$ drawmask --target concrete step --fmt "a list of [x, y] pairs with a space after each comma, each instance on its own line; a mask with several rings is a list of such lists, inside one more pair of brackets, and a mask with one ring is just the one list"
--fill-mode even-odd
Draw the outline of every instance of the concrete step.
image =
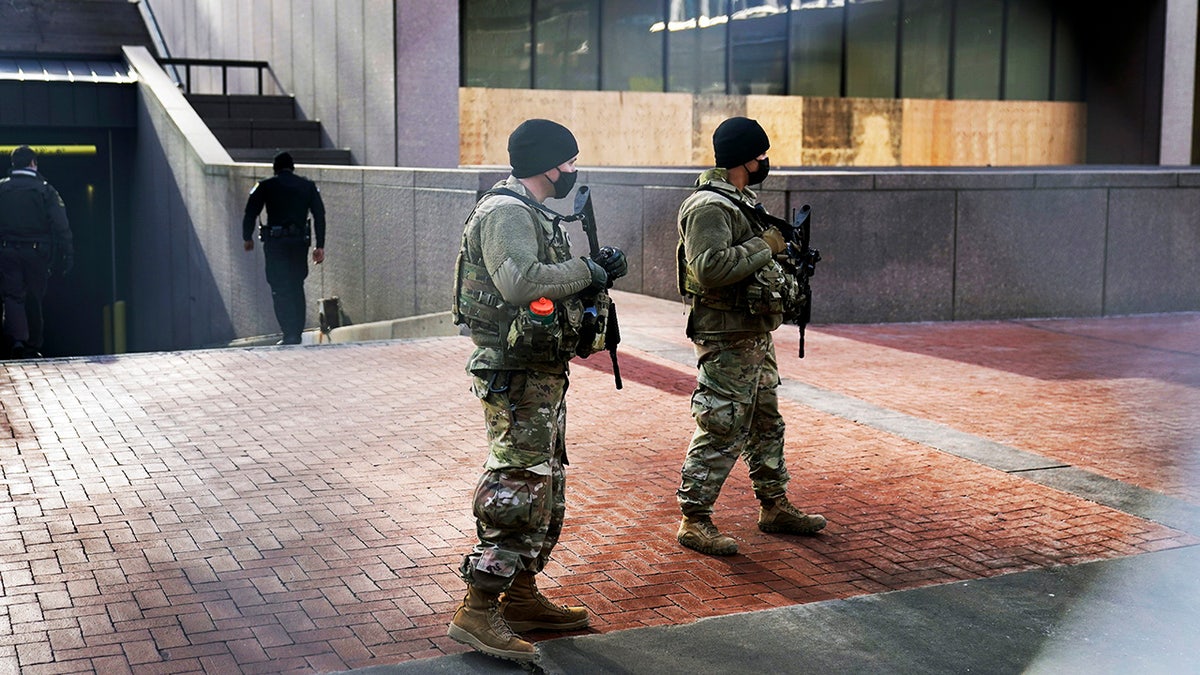
[[231, 95], [209, 94], [190, 94], [186, 97], [198, 114], [206, 121], [228, 119], [277, 119], [296, 120], [294, 97], [282, 95]]
[[227, 148], [318, 148], [322, 147], [321, 128], [319, 121], [266, 119], [217, 119], [206, 121], [209, 127], [220, 142]]

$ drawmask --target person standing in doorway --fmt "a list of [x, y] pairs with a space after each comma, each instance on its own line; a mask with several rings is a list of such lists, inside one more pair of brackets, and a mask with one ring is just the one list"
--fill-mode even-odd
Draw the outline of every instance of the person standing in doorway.
[[263, 243], [267, 281], [271, 288], [274, 310], [283, 335], [281, 344], [289, 345], [300, 344], [306, 315], [306, 304], [303, 284], [308, 274], [308, 251], [316, 236], [311, 258], [316, 265], [324, 262], [326, 225], [324, 204], [315, 182], [295, 174], [294, 158], [287, 152], [280, 152], [273, 159], [274, 176], [254, 184], [247, 201], [242, 226], [244, 249], [252, 252], [254, 248], [253, 236], [256, 220], [265, 206], [267, 213], [267, 223], [260, 227], [259, 237]]
[[0, 289], [3, 295], [4, 331], [11, 358], [39, 358], [43, 340], [42, 304], [50, 274], [55, 271], [67, 274], [73, 263], [73, 243], [64, 203], [58, 192], [38, 173], [36, 152], [26, 144], [12, 151], [10, 176], [0, 181]]

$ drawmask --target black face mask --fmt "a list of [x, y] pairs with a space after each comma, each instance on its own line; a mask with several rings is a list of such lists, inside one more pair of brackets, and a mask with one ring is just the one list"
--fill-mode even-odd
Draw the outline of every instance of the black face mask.
[[554, 198], [561, 199], [566, 197], [574, 187], [577, 176], [577, 171], [573, 172], [562, 172], [560, 169], [560, 178], [551, 182], [555, 190]]
[[769, 174], [770, 167], [769, 164], [769, 158], [758, 160], [758, 167], [756, 171], [748, 172], [748, 185], [754, 185], [761, 184]]

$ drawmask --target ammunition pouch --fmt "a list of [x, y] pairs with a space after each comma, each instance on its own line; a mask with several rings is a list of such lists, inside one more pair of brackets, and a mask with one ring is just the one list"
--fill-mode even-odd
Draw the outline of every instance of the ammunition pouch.
[[713, 289], [705, 288], [696, 283], [689, 274], [685, 283], [685, 294], [694, 298], [697, 303], [713, 309], [744, 312], [752, 316], [767, 315], [783, 315], [786, 322], [790, 317], [798, 315], [803, 299], [799, 283], [795, 275], [786, 270], [778, 261], [773, 260], [743, 282], [727, 287]]
[[771, 263], [756, 271], [745, 288], [745, 294], [748, 313], [752, 315], [770, 315], [774, 314], [787, 315], [790, 310], [794, 311], [799, 289], [795, 276], [789, 273], [776, 261], [772, 259]]
[[505, 340], [505, 350], [508, 355], [516, 359], [531, 362], [541, 362], [554, 361], [560, 352], [563, 341], [563, 330], [556, 312], [547, 324], [532, 316], [530, 312], [523, 308], [515, 312], [509, 322]]

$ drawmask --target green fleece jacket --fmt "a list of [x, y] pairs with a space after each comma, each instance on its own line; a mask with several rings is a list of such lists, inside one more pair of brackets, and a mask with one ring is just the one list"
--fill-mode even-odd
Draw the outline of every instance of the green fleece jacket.
[[[719, 191], [697, 190], [684, 201], [680, 208], [677, 221], [679, 237], [677, 261], [681, 281], [688, 274], [705, 289], [734, 288], [749, 281], [754, 273], [774, 260], [769, 245], [760, 235], [762, 231], [733, 202], [737, 200], [751, 206], [757, 203], [756, 195], [748, 189], [739, 190], [729, 183], [726, 169], [716, 168], [702, 172], [696, 183], [697, 188], [709, 186]], [[782, 325], [782, 315], [751, 315], [745, 311], [718, 309], [696, 300], [692, 304], [688, 321], [688, 335], [694, 339], [731, 339], [742, 335], [769, 332]]]

